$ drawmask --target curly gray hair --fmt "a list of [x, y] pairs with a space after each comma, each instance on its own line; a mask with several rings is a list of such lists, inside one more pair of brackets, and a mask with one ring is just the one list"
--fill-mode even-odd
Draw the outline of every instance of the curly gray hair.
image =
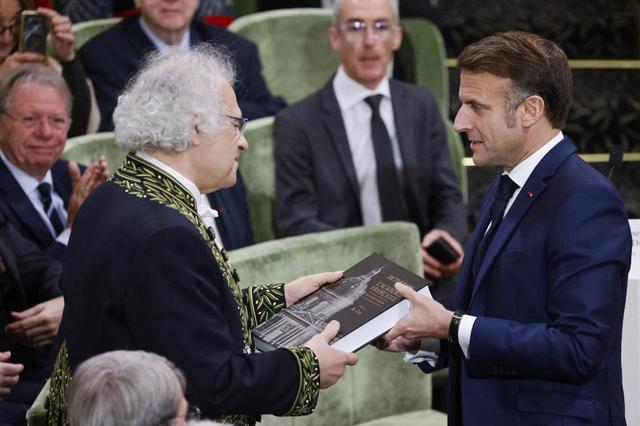
[[181, 152], [190, 148], [192, 130], [197, 124], [198, 130], [212, 137], [216, 137], [223, 129], [223, 119], [220, 114], [222, 110], [222, 99], [217, 94], [223, 84], [233, 85], [235, 73], [228, 51], [208, 44], [202, 44], [194, 48], [184, 51], [175, 50], [163, 53], [156, 53], [149, 56], [142, 68], [119, 97], [117, 106], [114, 112], [115, 138], [118, 145], [128, 150], [149, 152], [160, 151], [167, 153]]

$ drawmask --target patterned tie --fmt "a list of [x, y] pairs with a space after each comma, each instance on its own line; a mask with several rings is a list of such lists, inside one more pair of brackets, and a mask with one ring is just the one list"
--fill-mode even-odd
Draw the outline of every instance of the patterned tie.
[[372, 108], [371, 127], [371, 133], [376, 161], [377, 177], [377, 185], [383, 221], [400, 220], [409, 220], [408, 209], [405, 197], [401, 187], [397, 170], [395, 165], [391, 142], [388, 132], [380, 113], [379, 108], [383, 95], [372, 95], [363, 100]]
[[55, 231], [56, 235], [58, 235], [63, 231], [64, 227], [60, 218], [57, 212], [53, 206], [51, 193], [52, 189], [51, 185], [49, 183], [43, 182], [36, 187], [40, 195], [44, 210], [48, 217]]
[[491, 225], [489, 229], [485, 234], [479, 245], [474, 258], [473, 270], [476, 277], [489, 245], [498, 228], [502, 221], [507, 204], [514, 192], [519, 186], [510, 179], [508, 175], [505, 174], [501, 176], [495, 196], [494, 200], [491, 206]]

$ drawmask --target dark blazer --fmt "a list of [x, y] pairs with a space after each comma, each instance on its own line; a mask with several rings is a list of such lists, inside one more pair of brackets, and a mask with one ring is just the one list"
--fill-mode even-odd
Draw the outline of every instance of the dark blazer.
[[[58, 283], [62, 270], [60, 263], [52, 259], [31, 242], [22, 236], [5, 219], [0, 212], [0, 330], [14, 320], [9, 313], [13, 311], [23, 311], [41, 302], [61, 296]], [[34, 350], [19, 347], [4, 333], [0, 333], [0, 351], [12, 350], [12, 362], [20, 362], [27, 363]]]
[[[321, 90], [277, 114], [275, 123], [276, 205], [276, 221], [279, 231], [286, 236], [362, 225], [359, 189], [341, 112], [330, 80]], [[406, 181], [412, 201], [411, 218], [418, 226], [422, 235], [434, 228], [445, 229], [461, 242], [466, 232], [466, 215], [458, 182], [452, 170], [445, 129], [436, 101], [430, 92], [423, 88], [390, 79], [390, 90], [396, 130], [406, 176]]]
[[631, 235], [623, 204], [616, 190], [604, 176], [579, 158], [572, 143], [566, 138], [552, 149], [538, 165], [521, 190], [494, 236], [476, 277], [472, 273], [474, 254], [490, 219], [490, 208], [497, 185], [493, 185], [484, 200], [478, 225], [469, 242], [460, 274], [456, 306], [477, 317], [473, 327], [469, 348], [469, 359], [460, 362], [460, 348], [453, 349], [443, 340], [441, 359], [450, 361], [450, 425], [482, 425], [490, 418], [493, 425], [545, 425], [558, 424], [625, 425], [621, 369], [621, 335], [631, 248]]
[[[56, 241], [49, 231], [45, 223], [3, 161], [0, 161], [0, 211], [9, 223], [23, 236], [37, 245], [40, 249], [45, 251], [51, 256], [58, 260], [62, 260], [66, 249], [65, 245]], [[53, 182], [53, 189], [61, 198], [66, 209], [72, 191], [71, 180], [68, 169], [68, 162], [61, 159], [56, 162], [51, 169]]]
[[238, 171], [236, 184], [229, 188], [216, 191], [207, 195], [209, 201], [212, 207], [218, 211], [218, 216], [216, 219], [216, 225], [224, 246], [228, 250], [233, 250], [254, 244], [254, 237], [252, 231], [248, 206], [246, 200], [246, 192], [242, 177]]
[[[116, 105], [118, 96], [140, 67], [146, 55], [157, 50], [142, 29], [136, 16], [125, 19], [110, 29], [89, 40], [78, 52], [87, 74], [93, 83], [102, 119], [99, 131], [109, 131], [113, 129], [112, 115]], [[261, 63], [255, 45], [238, 35], [217, 27], [198, 22], [191, 22], [191, 46], [207, 41], [230, 49], [236, 63], [237, 79], [234, 89], [244, 117], [251, 119], [272, 115], [285, 106], [283, 99], [271, 95], [261, 74]]]
[[[155, 201], [130, 195], [112, 182], [106, 182], [95, 190], [84, 203], [76, 218], [68, 249], [63, 282], [65, 305], [61, 335], [67, 342], [72, 368], [93, 355], [116, 349], [146, 350], [165, 356], [185, 373], [187, 380], [186, 398], [201, 409], [206, 417], [217, 417], [224, 413], [258, 414], [263, 413], [285, 414], [291, 407], [299, 387], [299, 369], [291, 352], [284, 350], [248, 355], [243, 353], [244, 345], [240, 315], [232, 294], [211, 250], [196, 227], [182, 214]], [[104, 206], [115, 206], [108, 215], [104, 214]]]

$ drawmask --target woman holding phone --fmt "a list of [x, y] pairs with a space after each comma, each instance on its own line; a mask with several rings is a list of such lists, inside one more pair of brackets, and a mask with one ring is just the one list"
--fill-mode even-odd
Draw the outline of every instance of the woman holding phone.
[[0, 79], [14, 68], [26, 63], [45, 62], [60, 72], [65, 80], [73, 97], [72, 114], [72, 122], [67, 136], [75, 136], [95, 132], [99, 123], [99, 113], [92, 87], [76, 54], [74, 46], [74, 39], [69, 18], [47, 8], [38, 8], [37, 12], [46, 18], [52, 46], [58, 61], [43, 54], [25, 51], [19, 51], [21, 33], [20, 29], [21, 15], [24, 10], [35, 10], [34, 0], [0, 0]]

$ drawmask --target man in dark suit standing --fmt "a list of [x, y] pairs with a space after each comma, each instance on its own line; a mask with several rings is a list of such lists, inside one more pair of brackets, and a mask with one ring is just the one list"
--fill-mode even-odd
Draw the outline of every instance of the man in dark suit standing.
[[107, 174], [106, 163], [102, 159], [90, 166], [81, 175], [81, 170], [75, 162], [69, 162], [59, 159], [66, 142], [70, 123], [71, 97], [65, 82], [55, 71], [39, 64], [30, 64], [15, 69], [4, 77], [0, 86], [0, 210], [17, 231], [55, 258], [62, 260], [76, 211], [91, 190], [105, 179]]
[[237, 65], [238, 75], [234, 88], [243, 114], [246, 118], [251, 119], [272, 115], [285, 106], [284, 100], [271, 95], [261, 74], [261, 65], [255, 45], [243, 38], [226, 30], [192, 20], [199, 3], [199, 0], [156, 1], [136, 0], [136, 5], [140, 10], [141, 16], [126, 18], [114, 27], [89, 40], [79, 51], [79, 56], [89, 77], [93, 82], [102, 119], [100, 131], [109, 131], [113, 129], [112, 115], [119, 95], [127, 83], [144, 62], [145, 57], [152, 52], [178, 48], [185, 49], [203, 42], [207, 42], [224, 46], [230, 50]]
[[58, 282], [62, 270], [61, 265], [19, 234], [5, 219], [0, 212], [0, 326], [4, 330], [0, 335], [0, 418], [0, 424], [24, 424], [25, 413], [46, 381], [51, 371], [51, 343], [57, 332], [60, 322], [64, 305]]
[[397, 283], [397, 290], [412, 301], [413, 310], [392, 329], [385, 340], [391, 349], [417, 348], [417, 337], [424, 352], [413, 357], [426, 372], [449, 364], [451, 391], [449, 424], [458, 425], [531, 425], [570, 424], [625, 425], [621, 364], [621, 333], [631, 252], [631, 234], [622, 201], [613, 185], [600, 173], [578, 157], [575, 146], [561, 133], [568, 113], [572, 92], [572, 76], [565, 53], [554, 43], [530, 33], [510, 32], [492, 35], [467, 47], [458, 58], [461, 74], [459, 94], [462, 105], [453, 124], [457, 131], [467, 133], [476, 166], [500, 166], [505, 170], [486, 195], [478, 225], [468, 245], [453, 312]]
[[[276, 197], [276, 219], [279, 230], [285, 236], [398, 220], [416, 222], [423, 238], [423, 257], [425, 273], [432, 278], [448, 277], [459, 269], [460, 261], [445, 265], [429, 255], [424, 249], [439, 238], [444, 238], [461, 256], [462, 250], [460, 243], [466, 234], [466, 216], [458, 181], [453, 173], [444, 124], [434, 97], [428, 90], [388, 78], [386, 73], [394, 52], [400, 45], [403, 35], [398, 20], [398, 6], [396, 0], [377, 0], [366, 2], [346, 0], [334, 3], [334, 24], [329, 31], [330, 44], [340, 54], [341, 64], [335, 76], [321, 90], [278, 114], [275, 123]], [[453, 289], [447, 288], [441, 295], [437, 288], [434, 294], [445, 297]]]
[[311, 413], [318, 399], [319, 389], [333, 385], [343, 373], [346, 365], [355, 363], [358, 357], [332, 348], [327, 343], [339, 331], [336, 321], [303, 345], [256, 354], [250, 330], [284, 308], [342, 275], [334, 272], [303, 277], [286, 284], [276, 284], [240, 289], [238, 276], [229, 263], [226, 251], [218, 248], [216, 232], [210, 228], [215, 213], [203, 205], [202, 194], [235, 184], [239, 155], [249, 147], [241, 132], [245, 124], [231, 85], [234, 73], [225, 54], [204, 47], [155, 56], [122, 94], [114, 114], [117, 143], [131, 152], [118, 170], [88, 198], [80, 209], [69, 245], [62, 284], [66, 304], [60, 334], [66, 340], [60, 352], [61, 360], [68, 352], [71, 369], [95, 354], [117, 349], [150, 351], [165, 356], [186, 374], [188, 400], [202, 409], [204, 416], [221, 418], [227, 423], [252, 425], [262, 413], [301, 415]]

